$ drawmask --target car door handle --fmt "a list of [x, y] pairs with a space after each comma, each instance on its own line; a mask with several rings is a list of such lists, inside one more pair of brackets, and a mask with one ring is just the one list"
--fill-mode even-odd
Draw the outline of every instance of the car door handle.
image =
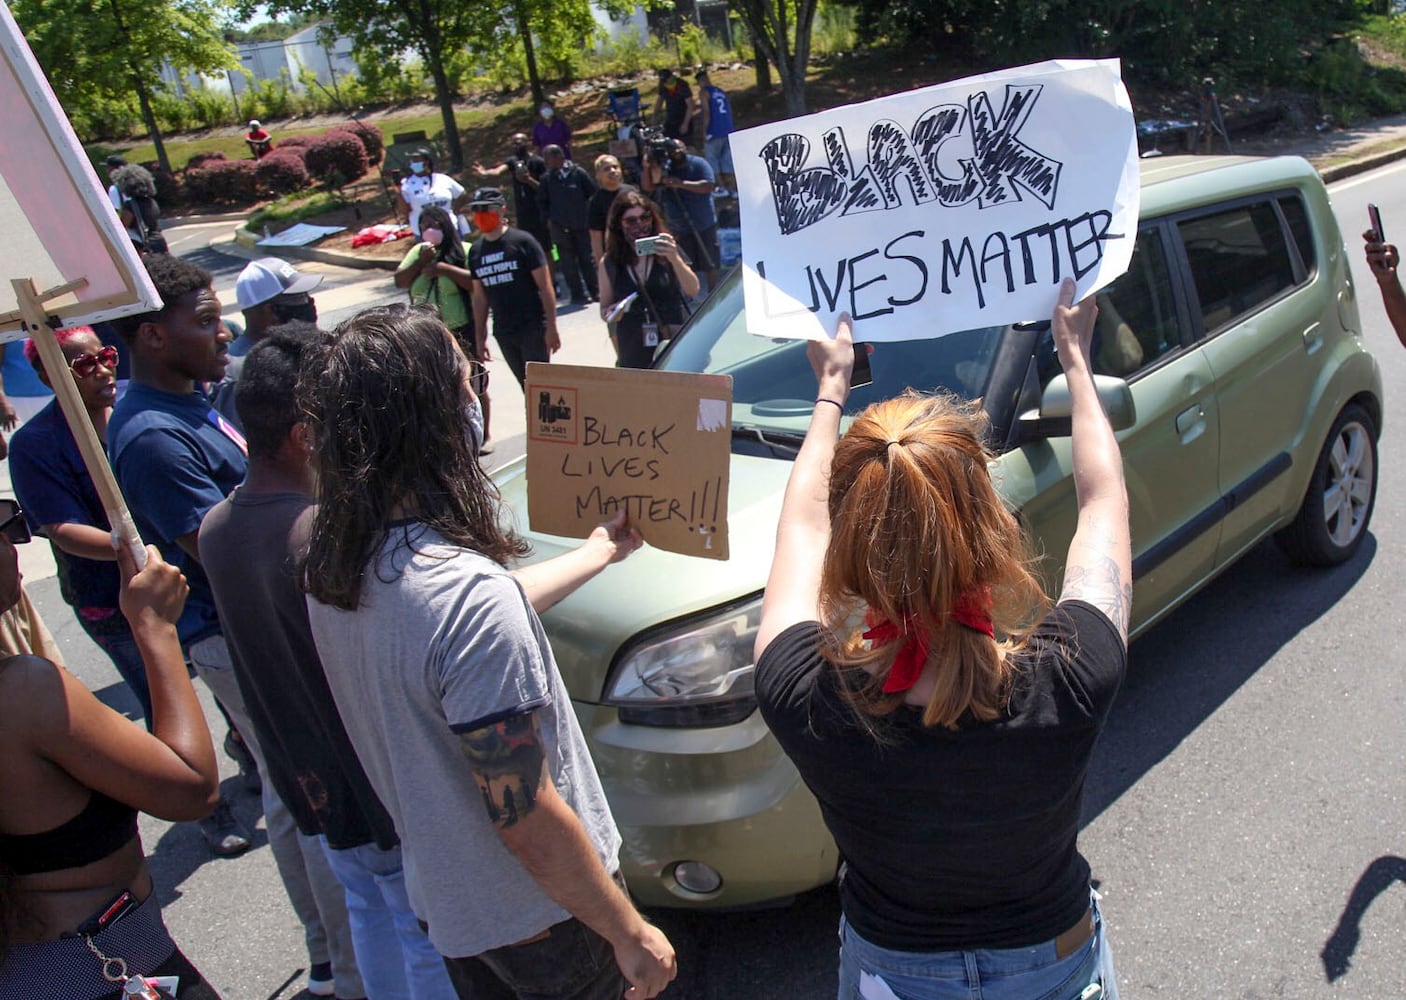
[[1315, 322], [1303, 332], [1303, 339], [1307, 355], [1313, 355], [1323, 346], [1323, 338], [1321, 332], [1321, 324]]
[[[1175, 423], [1177, 434], [1185, 438], [1189, 435], [1199, 436], [1200, 429], [1204, 429], [1204, 420], [1205, 414], [1203, 406], [1198, 403], [1184, 410], [1177, 415]], [[1191, 435], [1193, 431], [1197, 431], [1195, 435]]]

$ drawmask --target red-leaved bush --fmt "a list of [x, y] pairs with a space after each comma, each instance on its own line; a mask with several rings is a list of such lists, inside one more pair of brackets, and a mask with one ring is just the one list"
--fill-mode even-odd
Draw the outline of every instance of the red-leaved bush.
[[257, 196], [255, 184], [255, 162], [251, 160], [218, 160], [208, 162], [196, 169], [187, 168], [185, 175], [185, 187], [188, 200], [196, 204], [214, 204], [218, 203], [245, 204], [253, 202]]
[[202, 152], [194, 154], [187, 162], [186, 169], [199, 169], [213, 162], [220, 161], [226, 161], [227, 157], [223, 152], [213, 151], [208, 152]]
[[320, 137], [307, 147], [306, 163], [309, 173], [319, 181], [333, 187], [339, 187], [366, 174], [370, 168], [365, 146], [355, 135], [340, 131], [331, 131]]
[[371, 124], [360, 122], [352, 122], [335, 126], [328, 132], [344, 132], [356, 136], [365, 149], [369, 164], [374, 165], [380, 161], [384, 150], [384, 137], [379, 128]]
[[297, 191], [307, 186], [309, 182], [309, 174], [301, 156], [295, 149], [279, 147], [258, 161], [254, 169], [254, 181], [259, 191], [277, 195], [285, 194]]

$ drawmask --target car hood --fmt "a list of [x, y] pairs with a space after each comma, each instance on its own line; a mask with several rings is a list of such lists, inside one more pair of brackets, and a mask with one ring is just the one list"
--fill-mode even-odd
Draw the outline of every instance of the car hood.
[[[770, 568], [781, 501], [792, 463], [781, 459], [734, 455], [731, 460], [728, 499], [729, 560], [722, 561], [658, 551], [647, 544], [621, 563], [608, 567], [542, 616], [560, 671], [574, 700], [596, 703], [600, 700], [610, 666], [621, 646], [641, 631], [761, 592]], [[526, 463], [520, 458], [492, 474], [502, 493], [508, 524], [527, 538], [533, 550], [522, 562], [529, 565], [570, 551], [582, 541], [528, 530]]]

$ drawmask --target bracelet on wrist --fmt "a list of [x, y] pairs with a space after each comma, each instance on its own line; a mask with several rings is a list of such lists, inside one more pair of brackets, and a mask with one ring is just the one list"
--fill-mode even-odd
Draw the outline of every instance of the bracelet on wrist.
[[844, 404], [838, 401], [825, 397], [820, 397], [815, 400], [816, 405], [823, 403], [827, 403], [838, 408], [841, 414], [844, 414], [845, 410]]

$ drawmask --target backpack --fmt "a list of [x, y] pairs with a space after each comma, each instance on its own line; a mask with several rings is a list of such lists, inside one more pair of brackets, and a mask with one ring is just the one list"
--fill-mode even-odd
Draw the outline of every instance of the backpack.
[[138, 164], [127, 164], [114, 171], [112, 180], [132, 212], [143, 235], [145, 249], [154, 253], [167, 253], [168, 249], [166, 241], [160, 232], [160, 208], [155, 196], [156, 188], [154, 179], [148, 170]]

